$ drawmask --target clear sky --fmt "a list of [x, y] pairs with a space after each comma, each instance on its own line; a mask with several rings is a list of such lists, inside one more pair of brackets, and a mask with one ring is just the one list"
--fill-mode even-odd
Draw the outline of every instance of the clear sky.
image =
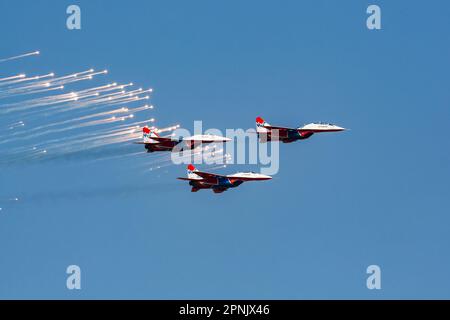
[[[0, 298], [193, 298], [264, 298], [277, 299], [322, 298], [450, 298], [450, 254], [449, 142], [450, 6], [449, 1], [196, 1], [21, 1], [3, 0], [0, 4], [0, 57], [40, 50], [42, 55], [0, 64], [0, 77], [22, 72], [63, 74], [92, 68], [108, 68], [110, 80], [136, 83], [156, 90], [150, 102], [157, 107], [151, 113], [162, 127], [179, 123], [189, 129], [195, 120], [203, 120], [204, 126], [218, 129], [254, 127], [255, 116], [263, 116], [270, 124], [293, 126], [314, 121], [329, 121], [352, 129], [343, 133], [317, 135], [308, 140], [282, 145], [280, 170], [272, 181], [246, 184], [219, 195], [204, 190], [193, 194], [185, 183], [174, 178], [185, 174], [184, 166], [170, 166], [148, 172], [158, 155], [145, 154], [134, 157], [119, 157], [122, 150], [110, 149], [110, 159], [95, 161], [104, 155], [101, 150], [63, 159], [11, 163], [0, 168]], [[70, 31], [66, 28], [66, 7], [78, 3], [82, 12], [82, 29]], [[382, 30], [371, 31], [366, 28], [367, 5], [378, 4], [382, 12]], [[373, 264], [382, 267], [382, 290], [366, 289], [366, 267]], [[66, 289], [66, 266], [78, 264], [82, 272], [82, 290]], [[234, 165], [217, 172], [230, 173], [259, 167]], [[127, 145], [123, 149], [140, 152], [141, 146]], [[0, 144], [0, 153], [8, 152]]]

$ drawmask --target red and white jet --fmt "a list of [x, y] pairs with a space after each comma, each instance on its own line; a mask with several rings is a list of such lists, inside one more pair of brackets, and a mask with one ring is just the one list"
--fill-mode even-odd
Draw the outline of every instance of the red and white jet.
[[256, 130], [261, 142], [274, 141], [280, 141], [284, 143], [289, 143], [294, 141], [306, 139], [310, 137], [315, 133], [328, 132], [335, 132], [342, 131], [346, 130], [346, 129], [333, 124], [325, 123], [311, 123], [299, 128], [292, 128], [276, 126], [272, 126], [260, 117], [256, 117]]
[[177, 179], [189, 181], [189, 183], [192, 187], [191, 192], [196, 192], [202, 189], [211, 189], [215, 193], [221, 193], [225, 191], [230, 188], [234, 188], [240, 185], [244, 182], [249, 181], [256, 181], [269, 180], [273, 177], [266, 175], [260, 174], [252, 172], [241, 172], [229, 175], [222, 175], [210, 173], [199, 171], [191, 164], [187, 168], [187, 178], [181, 177]]
[[201, 144], [215, 143], [224, 142], [230, 141], [232, 139], [224, 137], [215, 135], [196, 135], [179, 139], [172, 137], [162, 137], [157, 133], [157, 129], [149, 128], [144, 126], [143, 131], [143, 142], [135, 142], [138, 144], [144, 144], [147, 152], [162, 151], [172, 151], [174, 147], [180, 144], [180, 143], [184, 143], [183, 148], [185, 150], [189, 149], [193, 149]]

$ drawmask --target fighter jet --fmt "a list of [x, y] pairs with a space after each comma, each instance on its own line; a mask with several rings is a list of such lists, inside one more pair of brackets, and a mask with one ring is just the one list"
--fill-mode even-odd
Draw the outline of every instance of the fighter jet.
[[185, 144], [181, 147], [185, 150], [195, 149], [194, 148], [201, 144], [215, 143], [222, 142], [226, 142], [232, 139], [215, 135], [196, 135], [179, 139], [170, 136], [166, 137], [161, 137], [157, 132], [157, 128], [151, 128], [145, 127], [142, 129], [143, 133], [143, 142], [135, 142], [138, 144], [144, 144], [145, 148], [147, 152], [162, 151], [172, 151], [174, 147], [181, 143]]
[[202, 189], [211, 189], [215, 193], [221, 193], [225, 191], [230, 188], [234, 188], [240, 185], [246, 181], [256, 181], [269, 180], [273, 177], [266, 175], [260, 174], [252, 172], [241, 172], [229, 175], [221, 175], [199, 171], [191, 164], [187, 168], [187, 178], [184, 177], [180, 177], [177, 179], [189, 181], [189, 183], [192, 187], [191, 192], [196, 192]]
[[298, 128], [292, 128], [276, 126], [272, 126], [260, 117], [256, 117], [256, 130], [261, 142], [274, 141], [280, 141], [284, 143], [290, 143], [294, 141], [306, 139], [310, 137], [315, 133], [328, 132], [335, 132], [342, 131], [346, 130], [346, 129], [336, 125], [328, 123], [311, 123]]

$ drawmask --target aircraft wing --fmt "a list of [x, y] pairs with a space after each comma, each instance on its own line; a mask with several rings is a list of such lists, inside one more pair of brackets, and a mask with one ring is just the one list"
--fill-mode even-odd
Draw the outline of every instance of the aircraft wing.
[[158, 142], [163, 142], [176, 141], [178, 140], [173, 140], [172, 138], [168, 137], [152, 137], [149, 139], [154, 140]]
[[153, 141], [145, 141], [145, 142], [143, 141], [133, 142], [134, 144], [147, 145], [152, 145], [159, 144], [166, 141], [161, 141], [153, 140], [153, 138], [150, 139]]
[[283, 127], [266, 125], [262, 128], [268, 129], [270, 131], [268, 132], [260, 132], [259, 135], [261, 140], [259, 141], [264, 142], [266, 142], [266, 138], [263, 138], [267, 135], [270, 134], [271, 137], [273, 137], [275, 133], [272, 130], [276, 131], [279, 140], [285, 142], [288, 137], [292, 135], [294, 136], [298, 134], [298, 129], [294, 128]]
[[221, 177], [225, 177], [227, 176], [221, 175], [210, 173], [198, 171], [195, 171], [194, 173], [199, 176], [207, 180], [214, 179]]
[[181, 177], [176, 178], [180, 180], [191, 181], [198, 181], [201, 179], [195, 178], [191, 178]]
[[274, 126], [267, 126], [267, 125], [262, 128], [264, 128], [274, 130], [278, 130], [282, 131], [280, 130], [292, 131], [296, 131], [299, 129], [295, 128], [284, 127]]
[[312, 129], [304, 128], [296, 128], [280, 127], [268, 126], [263, 127], [269, 129], [274, 130], [278, 130], [281, 132], [285, 131], [302, 132], [316, 132], [325, 131], [325, 129], [321, 129], [311, 128]]
[[229, 138], [215, 135], [211, 135], [207, 134], [205, 135], [196, 135], [189, 137], [187, 137], [183, 138], [183, 141], [194, 143], [207, 143], [220, 142], [224, 142], [231, 141], [231, 139]]

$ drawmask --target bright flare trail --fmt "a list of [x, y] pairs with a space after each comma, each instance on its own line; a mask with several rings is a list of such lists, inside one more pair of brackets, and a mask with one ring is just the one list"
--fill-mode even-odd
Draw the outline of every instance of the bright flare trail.
[[18, 59], [28, 57], [28, 56], [39, 55], [40, 53], [39, 51], [35, 51], [33, 52], [27, 53], [19, 55], [6, 58], [0, 59], [0, 63], [4, 62]]
[[[28, 76], [24, 73], [18, 73], [0, 78], [0, 98], [7, 103], [0, 103], [0, 128], [1, 132], [0, 145], [0, 163], [18, 163], [32, 160], [39, 161], [47, 159], [55, 159], [76, 153], [85, 154], [87, 150], [98, 149], [98, 154], [107, 147], [110, 155], [114, 152], [113, 158], [146, 153], [142, 150], [134, 149], [132, 142], [142, 138], [141, 125], [148, 125], [154, 122], [154, 118], [148, 118], [148, 111], [154, 109], [152, 105], [136, 105], [140, 100], [149, 100], [152, 89], [133, 88], [134, 84], [113, 82], [106, 84], [97, 84], [86, 88], [84, 84], [88, 80], [94, 81], [95, 76], [108, 74], [107, 70], [97, 71], [90, 69], [56, 77], [54, 72], [38, 75]], [[39, 54], [37, 51], [2, 59], [0, 63]], [[161, 131], [174, 130], [174, 126], [161, 129]], [[64, 92], [57, 93], [60, 89]]]

